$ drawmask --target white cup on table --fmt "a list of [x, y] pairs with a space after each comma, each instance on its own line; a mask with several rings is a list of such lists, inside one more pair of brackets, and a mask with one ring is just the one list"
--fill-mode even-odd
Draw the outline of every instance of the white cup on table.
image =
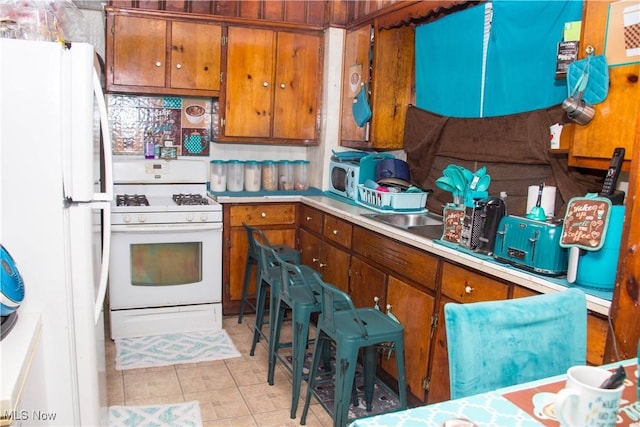
[[566, 386], [558, 394], [555, 401], [555, 415], [562, 426], [609, 427], [614, 427], [617, 420], [620, 401], [624, 384], [614, 389], [604, 389], [599, 387], [612, 373], [607, 370], [593, 366], [573, 366], [567, 370]]

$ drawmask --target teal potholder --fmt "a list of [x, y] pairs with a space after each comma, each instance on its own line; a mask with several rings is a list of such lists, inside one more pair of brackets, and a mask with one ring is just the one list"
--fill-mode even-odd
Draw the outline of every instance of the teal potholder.
[[599, 55], [595, 56], [591, 54], [584, 59], [575, 61], [569, 65], [567, 76], [567, 83], [569, 96], [576, 96], [578, 92], [582, 92], [582, 99], [586, 102], [593, 105], [601, 102], [605, 100], [608, 94], [609, 82], [608, 64], [604, 55]]
[[371, 118], [372, 113], [369, 104], [367, 97], [367, 93], [366, 89], [364, 85], [362, 85], [357, 95], [354, 99], [352, 107], [352, 112], [356, 123], [359, 127], [363, 127]]

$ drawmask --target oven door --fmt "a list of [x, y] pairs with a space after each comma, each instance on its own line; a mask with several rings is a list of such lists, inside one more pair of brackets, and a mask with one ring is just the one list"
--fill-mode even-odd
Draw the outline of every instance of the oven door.
[[112, 245], [109, 269], [110, 275], [110, 306], [111, 310], [138, 308], [162, 307], [221, 302], [222, 223], [211, 223], [209, 224], [157, 224], [112, 226]]

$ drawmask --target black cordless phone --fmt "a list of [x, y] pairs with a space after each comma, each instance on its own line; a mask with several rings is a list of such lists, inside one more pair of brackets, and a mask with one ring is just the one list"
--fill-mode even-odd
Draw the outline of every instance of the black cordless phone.
[[616, 188], [617, 181], [620, 174], [621, 169], [625, 154], [625, 149], [621, 147], [617, 147], [614, 151], [604, 182], [603, 187], [600, 193], [601, 196], [609, 196], [613, 194]]

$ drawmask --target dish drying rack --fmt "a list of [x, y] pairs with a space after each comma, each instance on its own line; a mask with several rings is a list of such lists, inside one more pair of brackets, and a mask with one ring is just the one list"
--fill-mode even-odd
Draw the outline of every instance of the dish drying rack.
[[357, 203], [370, 209], [383, 213], [420, 213], [427, 212], [425, 206], [428, 194], [425, 192], [407, 192], [399, 193], [378, 191], [359, 184], [358, 189], [359, 196], [356, 200]]

